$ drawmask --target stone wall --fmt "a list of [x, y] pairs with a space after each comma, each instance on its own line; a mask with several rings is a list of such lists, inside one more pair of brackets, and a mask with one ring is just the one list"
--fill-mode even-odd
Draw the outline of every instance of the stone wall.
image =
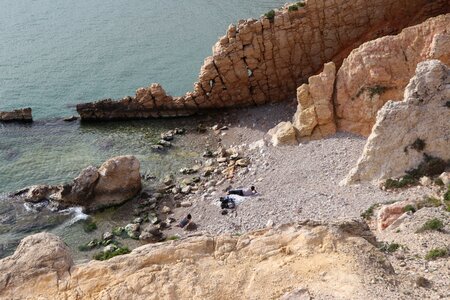
[[169, 97], [160, 85], [154, 83], [147, 88], [138, 89], [135, 97], [128, 97], [119, 101], [105, 100], [93, 103], [80, 104], [76, 107], [82, 119], [148, 118], [149, 117], [187, 115], [192, 114], [202, 109], [220, 108], [224, 107], [258, 105], [270, 102], [287, 100], [295, 96], [296, 88], [310, 76], [317, 73], [326, 62], [334, 61], [338, 67], [350, 51], [366, 41], [388, 34], [398, 33], [402, 28], [422, 21], [426, 18], [449, 10], [448, 0], [427, 1], [423, 0], [359, 0], [355, 1], [339, 0], [308, 0], [305, 6], [289, 12], [287, 7], [277, 10], [273, 20], [265, 18], [240, 21], [237, 26], [231, 24], [226, 33], [213, 47], [213, 55], [206, 58], [200, 72], [199, 79], [194, 85], [194, 90], [181, 97]]

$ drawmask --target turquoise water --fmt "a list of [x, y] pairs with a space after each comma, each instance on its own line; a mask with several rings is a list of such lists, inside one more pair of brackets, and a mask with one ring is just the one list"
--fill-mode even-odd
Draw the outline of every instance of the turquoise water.
[[257, 17], [274, 7], [280, 6], [286, 1], [272, 0], [232, 0], [222, 1], [200, 0], [81, 0], [74, 1], [59, 0], [0, 0], [0, 110], [31, 106], [35, 117], [39, 119], [74, 114], [74, 104], [105, 98], [120, 98], [127, 95], [133, 95], [137, 88], [159, 81], [171, 95], [181, 95], [192, 88], [204, 58], [210, 55], [212, 46], [225, 32], [229, 24], [251, 17]]
[[10, 254], [23, 236], [42, 231], [49, 231], [60, 235], [73, 249], [117, 225], [124, 225], [131, 220], [130, 209], [125, 206], [106, 214], [94, 215], [99, 221], [99, 231], [89, 235], [84, 234], [79, 223], [71, 224], [77, 212], [55, 213], [48, 211], [35, 212], [28, 209], [21, 203], [4, 197], [7, 193], [35, 184], [58, 184], [70, 181], [84, 168], [90, 164], [99, 165], [110, 157], [128, 154], [136, 155], [141, 163], [141, 172], [160, 178], [167, 173], [192, 165], [204, 149], [204, 137], [198, 137], [195, 133], [177, 139], [175, 147], [166, 154], [153, 153], [149, 148], [161, 132], [178, 127], [185, 127], [192, 133], [199, 119], [153, 120], [94, 124], [66, 123], [59, 118], [75, 114], [74, 104], [106, 98], [119, 98], [133, 94], [137, 88], [159, 81], [170, 94], [180, 95], [191, 89], [204, 58], [210, 55], [212, 46], [225, 32], [228, 25], [242, 18], [257, 17], [271, 8], [281, 6], [285, 1], [265, 0], [233, 0], [225, 1], [191, 0], [101, 0], [0, 0], [0, 110], [31, 106], [36, 122], [24, 125], [12, 124], [0, 124], [0, 257]]

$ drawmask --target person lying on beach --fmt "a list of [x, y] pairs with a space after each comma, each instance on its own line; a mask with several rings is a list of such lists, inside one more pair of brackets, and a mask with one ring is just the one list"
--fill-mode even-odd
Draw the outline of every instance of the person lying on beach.
[[257, 193], [255, 187], [253, 186], [249, 187], [251, 188], [236, 189], [228, 191], [227, 195], [231, 195], [233, 194], [241, 196], [249, 196], [253, 195]]
[[181, 228], [183, 228], [189, 224], [191, 222], [192, 218], [191, 214], [189, 214], [184, 218], [183, 218], [177, 226]]

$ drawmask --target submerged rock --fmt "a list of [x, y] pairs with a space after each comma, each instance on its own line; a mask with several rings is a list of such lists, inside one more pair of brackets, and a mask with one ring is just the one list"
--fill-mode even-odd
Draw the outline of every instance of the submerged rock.
[[0, 122], [32, 122], [32, 109], [30, 108], [22, 108], [24, 109], [19, 109], [11, 111], [0, 111]]

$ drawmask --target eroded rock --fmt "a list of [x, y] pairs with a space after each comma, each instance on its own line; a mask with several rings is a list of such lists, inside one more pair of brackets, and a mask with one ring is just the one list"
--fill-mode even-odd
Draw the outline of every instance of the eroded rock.
[[0, 122], [32, 122], [32, 109], [30, 108], [21, 108], [23, 109], [19, 109], [11, 111], [0, 111]]

